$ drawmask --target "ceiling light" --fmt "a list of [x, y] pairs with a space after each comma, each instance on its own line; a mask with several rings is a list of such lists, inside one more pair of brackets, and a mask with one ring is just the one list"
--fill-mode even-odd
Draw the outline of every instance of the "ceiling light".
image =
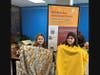
[[73, 0], [70, 0], [70, 5], [73, 5]]
[[45, 3], [45, 1], [43, 0], [28, 0], [35, 3]]

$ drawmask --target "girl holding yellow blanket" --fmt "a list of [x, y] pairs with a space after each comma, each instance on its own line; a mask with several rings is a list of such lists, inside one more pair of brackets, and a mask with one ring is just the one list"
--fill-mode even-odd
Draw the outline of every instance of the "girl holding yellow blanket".
[[57, 52], [56, 65], [56, 75], [84, 75], [85, 73], [86, 65], [88, 62], [88, 53], [82, 48], [77, 44], [77, 35], [76, 37], [75, 33], [71, 32], [69, 32], [64, 43], [63, 44], [58, 46]]

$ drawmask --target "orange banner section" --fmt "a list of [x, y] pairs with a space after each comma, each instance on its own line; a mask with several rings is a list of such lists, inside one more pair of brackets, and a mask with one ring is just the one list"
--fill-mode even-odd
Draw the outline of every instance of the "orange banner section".
[[55, 26], [53, 25], [62, 26], [77, 26], [78, 25], [79, 11], [79, 7], [69, 6], [59, 6], [53, 5], [49, 5], [49, 23], [50, 27], [51, 25]]

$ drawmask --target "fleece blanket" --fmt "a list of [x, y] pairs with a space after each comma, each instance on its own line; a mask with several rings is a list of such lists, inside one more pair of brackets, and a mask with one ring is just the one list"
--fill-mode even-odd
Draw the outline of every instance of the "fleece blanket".
[[84, 75], [85, 74], [86, 66], [88, 62], [88, 53], [86, 52], [87, 51], [82, 48], [78, 46], [70, 47], [65, 45], [61, 45], [57, 47], [59, 48], [57, 50], [56, 65], [56, 75]]
[[22, 70], [22, 71], [21, 75], [50, 75], [51, 68], [52, 62], [52, 51], [49, 50], [41, 47], [29, 46], [23, 46], [19, 49], [21, 49], [19, 59], [20, 57], [20, 68], [18, 68]]

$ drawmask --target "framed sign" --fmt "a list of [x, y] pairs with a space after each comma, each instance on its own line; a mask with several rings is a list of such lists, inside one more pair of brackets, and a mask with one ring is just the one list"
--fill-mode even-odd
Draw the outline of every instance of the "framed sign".
[[49, 50], [51, 48], [55, 49], [53, 50], [56, 51], [58, 45], [62, 43], [62, 41], [63, 43], [68, 33], [69, 32], [73, 32], [77, 33], [78, 22], [79, 18], [79, 7], [75, 6], [60, 5], [48, 5], [48, 46]]

